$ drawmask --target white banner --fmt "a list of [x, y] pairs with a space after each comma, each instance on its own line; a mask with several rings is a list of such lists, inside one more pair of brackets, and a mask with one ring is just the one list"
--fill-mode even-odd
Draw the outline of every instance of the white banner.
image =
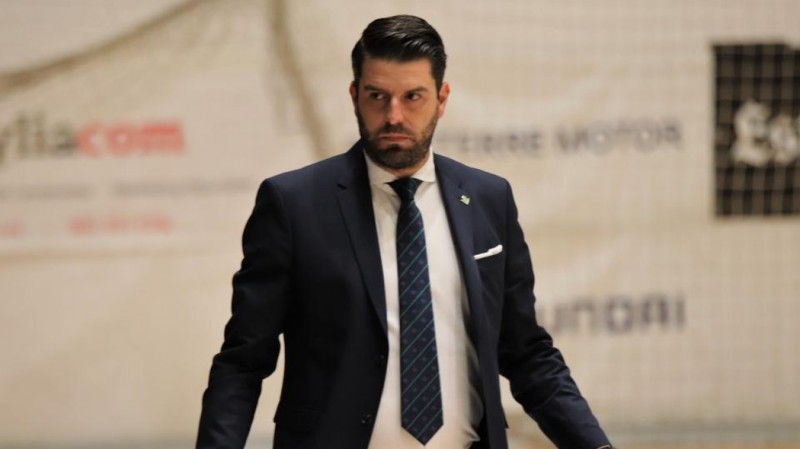
[[[0, 349], [8, 360], [0, 379], [0, 444], [52, 444], [193, 439], [211, 355], [219, 348], [229, 305], [229, 277], [238, 268], [240, 234], [261, 179], [346, 150], [358, 135], [347, 90], [351, 78], [349, 52], [364, 27], [376, 17], [405, 12], [422, 15], [442, 33], [449, 57], [447, 77], [454, 89], [434, 142], [434, 150], [510, 179], [535, 263], [539, 315], [556, 339], [598, 417], [616, 439], [681, 439], [704, 432], [717, 439], [736, 431], [765, 438], [800, 438], [800, 396], [797, 318], [800, 314], [800, 161], [798, 155], [800, 4], [783, 1], [709, 3], [688, 1], [554, 2], [541, 1], [408, 3], [303, 1], [217, 0], [176, 2], [72, 1], [69, 6], [5, 0], [0, 32]], [[253, 438], [268, 438], [281, 375], [267, 379]], [[515, 433], [533, 428], [509, 398], [507, 408]]]

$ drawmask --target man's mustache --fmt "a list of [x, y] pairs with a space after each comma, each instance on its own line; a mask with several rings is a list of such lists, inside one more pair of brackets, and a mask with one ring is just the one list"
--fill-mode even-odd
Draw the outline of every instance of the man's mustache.
[[409, 131], [401, 124], [393, 125], [387, 124], [380, 130], [379, 134], [401, 134], [409, 136], [413, 136], [413, 134]]

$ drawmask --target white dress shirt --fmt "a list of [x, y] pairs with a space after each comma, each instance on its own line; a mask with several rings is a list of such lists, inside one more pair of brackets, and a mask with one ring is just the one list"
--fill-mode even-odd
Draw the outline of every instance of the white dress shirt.
[[[477, 427], [483, 415], [482, 403], [476, 389], [478, 368], [475, 348], [467, 332], [465, 324], [469, 318], [469, 309], [462, 277], [444, 205], [437, 182], [432, 152], [426, 162], [413, 177], [422, 181], [415, 195], [415, 200], [423, 218], [431, 287], [443, 409], [443, 426], [424, 447], [430, 449], [448, 449], [469, 448], [471, 443], [478, 440]], [[370, 182], [373, 208], [379, 242], [385, 290], [389, 350], [385, 383], [369, 449], [418, 449], [424, 446], [401, 426], [399, 311], [399, 299], [395, 233], [400, 200], [388, 183], [398, 178], [377, 165], [365, 154]]]

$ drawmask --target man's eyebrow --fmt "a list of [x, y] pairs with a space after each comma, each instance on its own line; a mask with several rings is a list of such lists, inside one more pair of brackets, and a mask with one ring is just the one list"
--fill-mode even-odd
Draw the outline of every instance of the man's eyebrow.
[[[364, 89], [369, 91], [386, 92], [386, 90], [376, 86], [369, 84], [365, 84]], [[414, 88], [404, 92], [409, 93], [426, 92], [430, 90], [426, 87], [425, 86], [421, 86]]]
[[408, 93], [427, 92], [429, 89], [427, 87], [423, 86], [420, 86], [405, 92]]

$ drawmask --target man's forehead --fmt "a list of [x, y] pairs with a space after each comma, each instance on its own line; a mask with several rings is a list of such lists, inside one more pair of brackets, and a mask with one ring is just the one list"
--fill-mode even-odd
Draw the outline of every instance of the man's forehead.
[[430, 60], [422, 58], [406, 61], [377, 58], [366, 58], [363, 63], [361, 76], [362, 86], [369, 85], [375, 87], [379, 87], [383, 84], [390, 84], [398, 87], [402, 86], [411, 89], [430, 84], [434, 86], [435, 82], [433, 77]]

